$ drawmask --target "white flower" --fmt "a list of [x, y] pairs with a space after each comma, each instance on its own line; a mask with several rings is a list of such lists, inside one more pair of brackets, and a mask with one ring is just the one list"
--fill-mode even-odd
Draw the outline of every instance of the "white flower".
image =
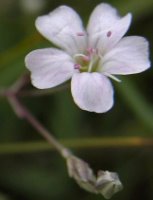
[[138, 73], [143, 71], [150, 67], [148, 47], [148, 43], [146, 39], [142, 37], [134, 36], [123, 37], [127, 31], [131, 22], [131, 14], [127, 14], [126, 16], [122, 17], [119, 16], [116, 9], [105, 3], [101, 3], [95, 8], [90, 17], [86, 31], [84, 28], [81, 20], [78, 14], [71, 8], [67, 6], [60, 6], [52, 12], [47, 15], [41, 16], [36, 19], [36, 27], [41, 34], [62, 49], [52, 48], [40, 49], [33, 51], [27, 55], [25, 60], [26, 66], [31, 72], [32, 83], [36, 87], [42, 89], [54, 87], [72, 78], [71, 85], [71, 91], [75, 102], [81, 109], [93, 112], [102, 113], [107, 111], [113, 106], [113, 87], [108, 77], [119, 81], [114, 75], [122, 75]]

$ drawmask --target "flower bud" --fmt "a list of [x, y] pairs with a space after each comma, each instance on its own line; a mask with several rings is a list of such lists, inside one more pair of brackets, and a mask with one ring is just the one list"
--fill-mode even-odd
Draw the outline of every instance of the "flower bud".
[[106, 171], [101, 171], [103, 170], [98, 171], [98, 173], [97, 178], [94, 174], [93, 171], [87, 163], [80, 159], [72, 155], [71, 155], [66, 158], [67, 160], [67, 164], [69, 176], [75, 179], [75, 180], [81, 188], [82, 188], [90, 192], [98, 194], [101, 194], [107, 199], [111, 198], [112, 196], [123, 188], [122, 183], [121, 183], [117, 174], [117, 173]]
[[69, 176], [75, 179], [78, 184], [84, 189], [90, 192], [96, 193], [95, 185], [96, 179], [96, 177], [94, 175], [92, 170], [87, 163], [80, 159], [74, 156], [71, 156], [67, 158], [67, 163]]
[[96, 187], [99, 193], [101, 193], [106, 199], [110, 199], [112, 196], [114, 194], [121, 190], [122, 190], [123, 186], [119, 179], [118, 175], [117, 174], [117, 173], [106, 171], [99, 171], [98, 174], [96, 183]]

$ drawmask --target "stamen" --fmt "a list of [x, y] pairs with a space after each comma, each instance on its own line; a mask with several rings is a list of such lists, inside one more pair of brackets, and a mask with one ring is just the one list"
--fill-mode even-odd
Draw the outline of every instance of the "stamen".
[[96, 49], [92, 48], [87, 48], [87, 53], [90, 55], [96, 53]]
[[78, 31], [77, 36], [85, 36], [85, 33], [83, 32], [79, 32]]
[[72, 57], [76, 58], [79, 57], [85, 57], [87, 55], [81, 54], [76, 54]]
[[89, 62], [90, 61], [90, 57], [89, 56], [85, 56], [81, 59], [83, 59], [83, 61]]
[[103, 73], [103, 74], [109, 77], [118, 82], [120, 82], [122, 81], [115, 76], [106, 72]]
[[76, 54], [75, 53], [74, 58], [81, 57], [82, 57], [83, 60], [88, 62], [89, 60], [90, 62], [90, 57], [83, 54]]
[[110, 31], [107, 32], [107, 37], [110, 37], [112, 34], [112, 32]]
[[78, 71], [81, 67], [81, 65], [76, 63], [75, 65], [74, 63], [74, 69], [78, 69]]
[[88, 68], [88, 72], [91, 72], [92, 70], [93, 64], [93, 60], [91, 60], [91, 62], [89, 64]]

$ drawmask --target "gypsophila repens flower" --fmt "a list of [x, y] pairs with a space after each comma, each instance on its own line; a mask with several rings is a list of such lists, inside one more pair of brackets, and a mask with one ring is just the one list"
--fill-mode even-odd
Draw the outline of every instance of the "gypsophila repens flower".
[[40, 49], [33, 51], [27, 55], [25, 60], [26, 66], [31, 72], [32, 84], [36, 87], [41, 89], [52, 88], [70, 79], [71, 77], [71, 90], [74, 101], [81, 109], [93, 112], [100, 113], [108, 111], [113, 105], [113, 88], [109, 78], [119, 81], [119, 79], [114, 75], [123, 75], [139, 73], [149, 68], [150, 66], [148, 46], [148, 42], [145, 38], [137, 36], [131, 36], [123, 37], [127, 31], [131, 23], [131, 15], [130, 13], [123, 17], [119, 16], [116, 9], [106, 3], [100, 3], [94, 10], [91, 15], [86, 29], [85, 29], [79, 16], [73, 9], [67, 6], [61, 6], [56, 9], [47, 15], [41, 16], [36, 19], [36, 27], [41, 34], [62, 49], [52, 48]]

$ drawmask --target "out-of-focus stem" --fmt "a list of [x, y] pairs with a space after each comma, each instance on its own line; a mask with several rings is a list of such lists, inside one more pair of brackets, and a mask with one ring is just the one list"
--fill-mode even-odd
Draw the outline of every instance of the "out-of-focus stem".
[[41, 136], [47, 140], [49, 144], [50, 144], [60, 153], [62, 157], [66, 158], [71, 155], [70, 151], [66, 148], [59, 142], [56, 139], [47, 129], [43, 126], [21, 102], [18, 97], [23, 87], [25, 87], [29, 81], [29, 76], [25, 75], [24, 75], [16, 81], [10, 88], [3, 91], [0, 95], [5, 96], [8, 100], [14, 111], [19, 118], [22, 118], [27, 120], [38, 132]]
[[[33, 97], [46, 96], [59, 92], [63, 90], [65, 90], [69, 88], [69, 83], [67, 84], [65, 84], [54, 88], [41, 90], [33, 89], [20, 91], [18, 94], [19, 97]], [[5, 88], [0, 88], [0, 98], [2, 98], [6, 97], [7, 94], [5, 93], [8, 93], [8, 92]], [[11, 92], [10, 90], [9, 93], [10, 91]]]
[[[61, 143], [69, 148], [78, 149], [93, 149], [100, 148], [98, 149], [110, 148], [114, 149], [135, 148], [142, 148], [153, 147], [153, 139], [149, 138], [137, 137], [97, 137], [99, 138], [94, 137], [90, 137], [88, 138], [78, 138], [72, 139], [60, 140]], [[34, 142], [22, 142], [14, 143], [0, 144], [0, 154], [16, 154], [36, 152], [43, 151], [47, 151], [54, 150], [54, 146], [47, 143], [43, 141], [36, 141]]]
[[153, 128], [153, 108], [146, 100], [143, 95], [139, 92], [139, 88], [137, 88], [135, 84], [131, 81], [124, 77], [124, 79], [122, 76], [122, 84], [118, 84], [116, 85], [120, 94], [123, 98], [127, 104], [128, 107], [134, 112], [137, 117], [145, 126], [151, 130], [151, 134], [152, 134]]
[[8, 101], [9, 101], [11, 105], [18, 117], [26, 119], [39, 133], [44, 138], [48, 141], [48, 143], [52, 145], [64, 158], [68, 157], [71, 154], [69, 150], [66, 148], [51, 135], [51, 133], [45, 128], [43, 126], [30, 112], [18, 99], [15, 95], [12, 95], [8, 96]]
[[56, 92], [60, 92], [60, 91], [68, 88], [69, 86], [69, 84], [63, 84], [65, 85], [58, 86], [54, 88], [43, 90], [39, 90], [35, 89], [20, 91], [19, 96], [24, 97], [30, 96], [33, 97], [43, 96], [52, 94]]

